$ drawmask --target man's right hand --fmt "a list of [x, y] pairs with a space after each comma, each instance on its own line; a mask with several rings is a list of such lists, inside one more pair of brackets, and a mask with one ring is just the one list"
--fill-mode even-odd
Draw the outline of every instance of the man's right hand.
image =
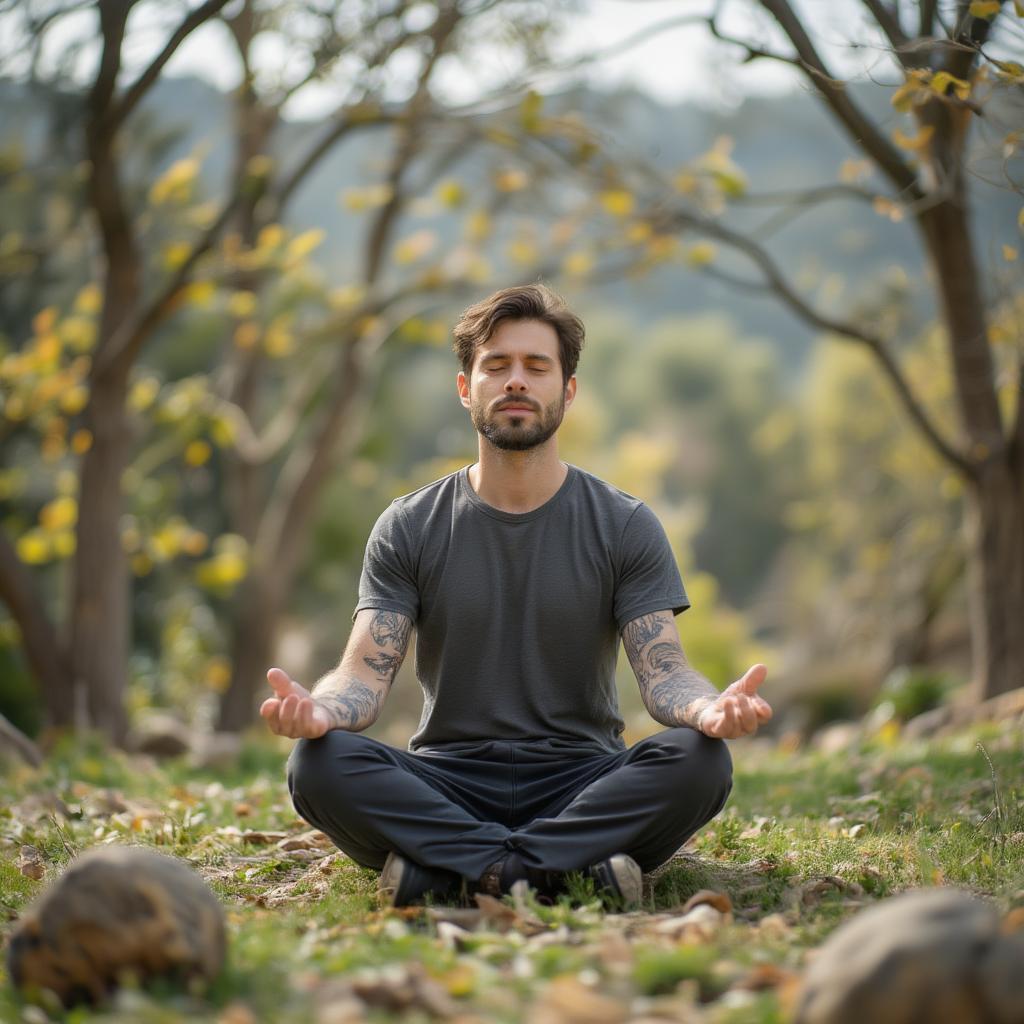
[[276, 695], [264, 701], [260, 708], [260, 713], [273, 733], [294, 738], [317, 738], [323, 736], [332, 726], [331, 716], [311, 695], [307, 689], [291, 679], [284, 671], [278, 668], [271, 668], [267, 674], [268, 682]]

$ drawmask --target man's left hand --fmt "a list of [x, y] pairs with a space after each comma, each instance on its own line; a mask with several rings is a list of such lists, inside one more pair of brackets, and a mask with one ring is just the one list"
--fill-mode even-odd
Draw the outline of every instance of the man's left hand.
[[700, 731], [713, 738], [732, 739], [755, 734], [760, 725], [768, 721], [772, 716], [771, 706], [756, 692], [767, 678], [767, 668], [761, 664], [755, 664], [741, 678], [730, 685], [698, 715], [697, 726]]

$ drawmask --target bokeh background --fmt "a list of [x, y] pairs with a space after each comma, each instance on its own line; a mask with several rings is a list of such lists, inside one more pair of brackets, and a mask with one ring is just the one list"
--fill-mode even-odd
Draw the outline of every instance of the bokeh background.
[[[1020, 684], [992, 652], [1024, 620], [1021, 215], [1024, 13], [1019, 4], [726, 3], [337, 0], [58, 3], [18, 2], [0, 9], [0, 713], [31, 736], [51, 727], [98, 728], [119, 743], [151, 709], [169, 709], [194, 730], [249, 728], [271, 663], [310, 683], [336, 663], [348, 633], [365, 537], [389, 500], [473, 460], [476, 438], [456, 397], [449, 328], [463, 306], [506, 284], [542, 279], [564, 295], [588, 324], [577, 401], [562, 430], [562, 456], [646, 500], [665, 523], [694, 605], [679, 621], [685, 649], [697, 667], [724, 686], [756, 659], [768, 662], [777, 729], [801, 735], [835, 719], [909, 717], [955, 695], [975, 701]], [[410, 658], [373, 733], [401, 746], [415, 728], [421, 701]], [[619, 684], [630, 739], [653, 730], [623, 657]], [[829, 69], [809, 74], [786, 11]], [[1004, 538], [979, 569], [979, 536]], [[971, 564], [1003, 596], [982, 598]], [[981, 483], [993, 465], [1012, 483]], [[984, 627], [1001, 601], [1004, 625]], [[851, 108], [871, 130], [851, 131]]]

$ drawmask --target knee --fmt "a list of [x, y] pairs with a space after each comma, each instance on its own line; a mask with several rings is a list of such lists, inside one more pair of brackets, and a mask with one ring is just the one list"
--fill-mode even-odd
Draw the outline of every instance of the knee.
[[714, 739], [688, 727], [678, 727], [665, 730], [643, 742], [651, 744], [663, 758], [679, 763], [686, 774], [688, 786], [698, 785], [706, 788], [709, 794], [720, 793], [723, 803], [732, 787], [732, 760], [726, 742]]
[[339, 730], [333, 730], [318, 739], [298, 739], [287, 762], [287, 773], [288, 785], [294, 802], [317, 802], [323, 795], [337, 794], [341, 775], [345, 775], [344, 768], [351, 765], [352, 756], [363, 750], [370, 741], [360, 735]]

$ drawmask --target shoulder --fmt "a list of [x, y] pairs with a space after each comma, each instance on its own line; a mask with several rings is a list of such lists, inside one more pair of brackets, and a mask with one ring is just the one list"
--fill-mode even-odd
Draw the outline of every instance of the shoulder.
[[641, 507], [647, 508], [642, 500], [632, 495], [588, 472], [577, 467], [573, 467], [577, 475], [577, 490], [581, 499], [614, 513], [621, 515], [627, 519]]
[[408, 493], [395, 498], [380, 517], [403, 518], [413, 523], [419, 523], [429, 519], [441, 508], [450, 507], [455, 500], [458, 490], [459, 475], [464, 471], [460, 469]]

